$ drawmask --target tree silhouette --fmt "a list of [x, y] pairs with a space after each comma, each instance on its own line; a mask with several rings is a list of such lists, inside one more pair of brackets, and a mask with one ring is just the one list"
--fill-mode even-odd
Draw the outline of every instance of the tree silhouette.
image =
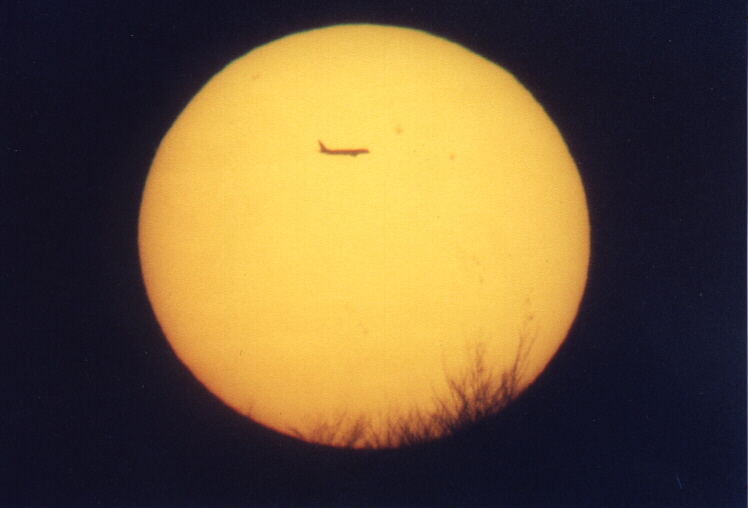
[[380, 448], [391, 448], [416, 445], [451, 435], [487, 417], [498, 413], [518, 395], [521, 388], [520, 383], [527, 359], [537, 333], [537, 328], [532, 326], [533, 315], [529, 315], [521, 331], [516, 354], [513, 363], [501, 373], [487, 361], [487, 348], [485, 340], [477, 341], [470, 352], [471, 357], [467, 368], [457, 375], [445, 374], [448, 391], [446, 396], [434, 396], [433, 410], [425, 411], [417, 407], [404, 414], [389, 415], [383, 419], [384, 429], [375, 428], [371, 417], [366, 415], [352, 417], [344, 412], [331, 420], [322, 420], [306, 433], [294, 428], [288, 429], [291, 434], [305, 441], [331, 446], [369, 449]]

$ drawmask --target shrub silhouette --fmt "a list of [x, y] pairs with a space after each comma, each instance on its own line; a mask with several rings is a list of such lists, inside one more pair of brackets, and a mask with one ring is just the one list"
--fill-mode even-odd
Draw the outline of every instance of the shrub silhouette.
[[502, 410], [519, 394], [520, 382], [528, 355], [535, 339], [537, 330], [529, 325], [533, 319], [530, 315], [520, 333], [518, 349], [513, 362], [504, 372], [499, 372], [486, 361], [487, 348], [485, 341], [478, 341], [472, 349], [468, 367], [461, 373], [455, 376], [446, 375], [448, 395], [434, 398], [434, 409], [427, 411], [415, 408], [405, 414], [389, 415], [384, 419], [384, 429], [375, 428], [371, 417], [366, 415], [351, 417], [344, 412], [331, 420], [321, 421], [314, 425], [312, 430], [306, 433], [294, 428], [289, 429], [291, 434], [305, 441], [331, 446], [368, 449], [412, 446], [448, 436]]

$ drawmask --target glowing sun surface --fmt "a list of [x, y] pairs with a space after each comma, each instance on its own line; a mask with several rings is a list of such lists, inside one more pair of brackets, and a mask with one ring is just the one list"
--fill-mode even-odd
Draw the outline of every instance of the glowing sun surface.
[[[144, 281], [158, 321], [178, 357], [209, 390], [233, 409], [279, 432], [334, 446], [379, 447], [433, 439], [500, 409], [538, 376], [563, 342], [576, 315], [586, 281], [589, 256], [589, 227], [585, 196], [578, 171], [558, 130], [529, 92], [504, 69], [458, 45], [417, 30], [373, 25], [342, 25], [295, 34], [254, 49], [215, 75], [184, 109], [160, 145], [146, 182], [139, 223], [139, 245]], [[368, 149], [356, 154], [334, 151]]]

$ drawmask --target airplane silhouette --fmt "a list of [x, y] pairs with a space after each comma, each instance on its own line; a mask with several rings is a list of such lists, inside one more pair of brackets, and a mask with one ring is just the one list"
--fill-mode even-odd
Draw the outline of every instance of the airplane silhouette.
[[369, 150], [365, 148], [357, 149], [328, 149], [319, 139], [318, 141], [320, 148], [320, 153], [335, 155], [350, 155], [355, 157], [356, 155], [369, 153]]

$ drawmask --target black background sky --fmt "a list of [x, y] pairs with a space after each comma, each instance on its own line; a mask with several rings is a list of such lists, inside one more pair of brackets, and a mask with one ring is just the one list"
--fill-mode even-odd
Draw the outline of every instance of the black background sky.
[[[746, 170], [745, 8], [741, 1], [640, 2], [319, 1], [315, 2], [129, 2], [112, 0], [3, 2], [0, 18], [0, 147], [2, 174], [2, 333], [6, 347], [0, 357], [0, 505], [331, 505], [684, 506], [745, 506], [746, 490]], [[161, 139], [183, 107], [214, 73], [252, 48], [296, 31], [346, 22], [370, 22], [419, 28], [461, 44], [508, 69], [536, 96], [563, 133], [586, 187], [592, 230], [592, 256], [588, 288], [571, 334], [542, 377], [506, 412], [452, 438], [413, 449], [382, 452], [341, 451], [303, 444], [257, 426], [224, 407], [195, 381], [170, 350], [152, 314], [140, 277], [136, 241], [139, 202], [149, 164]]]

